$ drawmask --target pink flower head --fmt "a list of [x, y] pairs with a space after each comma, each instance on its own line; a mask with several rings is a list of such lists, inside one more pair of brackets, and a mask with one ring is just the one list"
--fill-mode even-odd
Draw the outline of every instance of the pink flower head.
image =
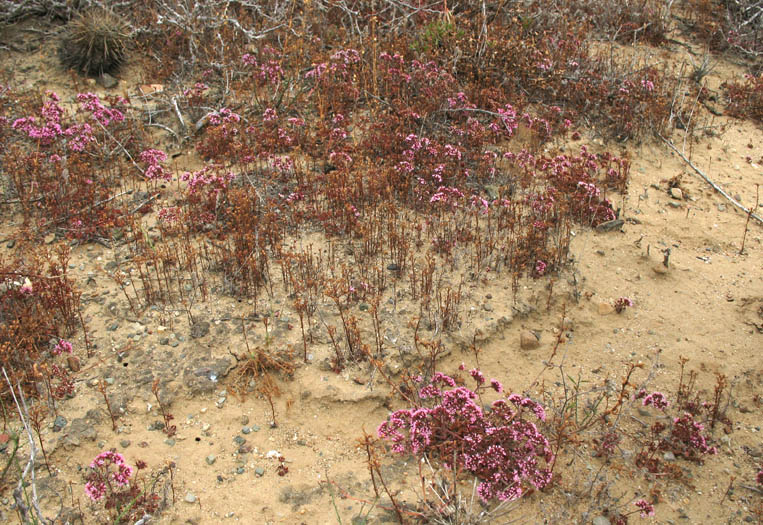
[[663, 410], [668, 407], [670, 403], [666, 398], [664, 394], [660, 392], [653, 392], [645, 397], [642, 403], [644, 407], [651, 405], [660, 410]]
[[73, 347], [71, 343], [67, 341], [62, 339], [63, 340], [59, 340], [57, 344], [52, 351], [53, 355], [59, 356], [62, 353], [72, 354]]
[[634, 503], [636, 507], [640, 510], [640, 516], [643, 517], [653, 516], [655, 513], [653, 505], [642, 498]]
[[101, 481], [97, 482], [91, 482], [93, 481], [85, 483], [85, 492], [88, 497], [93, 501], [99, 501], [104, 496], [106, 491], [106, 487], [105, 482]]
[[125, 463], [124, 457], [120, 454], [112, 451], [105, 451], [98, 454], [91, 463], [90, 467], [94, 469], [111, 464], [121, 465]]
[[270, 122], [277, 119], [277, 113], [275, 109], [271, 108], [267, 108], [264, 112], [262, 118], [264, 122]]
[[470, 370], [470, 374], [475, 381], [480, 385], [484, 384], [485, 380], [484, 376], [480, 370], [475, 368], [475, 369]]
[[621, 297], [616, 300], [614, 304], [614, 308], [617, 313], [621, 313], [628, 307], [633, 306], [633, 301], [626, 297]]
[[168, 180], [171, 178], [171, 173], [159, 164], [167, 159], [167, 154], [161, 150], [153, 149], [148, 149], [140, 153], [139, 158], [140, 160], [148, 165], [145, 172], [145, 176], [150, 180], [159, 180], [157, 179]]

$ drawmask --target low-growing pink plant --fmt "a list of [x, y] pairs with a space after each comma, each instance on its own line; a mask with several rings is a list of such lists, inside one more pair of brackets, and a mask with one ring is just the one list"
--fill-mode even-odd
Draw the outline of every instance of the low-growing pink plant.
[[65, 340], [60, 339], [52, 351], [53, 355], [57, 356], [63, 353], [71, 354], [73, 350], [73, 347], [71, 343]]
[[[106, 510], [110, 512], [116, 523], [122, 523], [123, 518], [126, 522], [132, 522], [141, 518], [145, 514], [153, 514], [159, 507], [160, 498], [156, 492], [156, 482], [167, 471], [162, 471], [154, 477], [155, 481], [147, 485], [143, 481], [136, 473], [136, 469], [127, 464], [123, 455], [112, 450], [108, 450], [98, 454], [89, 465], [90, 471], [86, 476], [85, 493], [93, 503], [102, 503]], [[136, 466], [138, 472], [146, 468], [146, 464], [138, 459]]]
[[[480, 481], [477, 492], [484, 501], [496, 499], [502, 501], [519, 499], [530, 486], [540, 489], [546, 487], [553, 477], [549, 466], [554, 458], [548, 440], [532, 421], [527, 418], [529, 411], [533, 418], [545, 421], [545, 411], [541, 405], [529, 398], [511, 394], [494, 402], [489, 410], [484, 410], [479, 403], [479, 393], [487, 381], [478, 369], [469, 372], [477, 383], [476, 389], [457, 387], [454, 379], [439, 372], [418, 392], [422, 403], [418, 406], [394, 412], [378, 429], [379, 436], [392, 442], [392, 450], [399, 453], [411, 453], [419, 457], [436, 458], [446, 468], [469, 472]], [[499, 393], [504, 390], [498, 380], [491, 380], [490, 386]]]
[[621, 313], [627, 308], [633, 306], [632, 300], [626, 297], [621, 297], [614, 301], [614, 308], [617, 313]]
[[124, 458], [121, 454], [111, 451], [105, 451], [101, 453], [91, 462], [90, 467], [93, 471], [88, 477], [88, 481], [85, 485], [85, 491], [92, 501], [99, 501], [107, 495], [107, 490], [112, 494], [120, 487], [124, 487], [128, 485], [133, 472], [133, 468], [126, 464]]

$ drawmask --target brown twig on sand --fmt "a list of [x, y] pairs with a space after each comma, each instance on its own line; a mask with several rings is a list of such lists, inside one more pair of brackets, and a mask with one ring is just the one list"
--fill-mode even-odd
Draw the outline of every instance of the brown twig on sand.
[[661, 135], [657, 132], [657, 136], [682, 158], [698, 175], [735, 206], [741, 210], [748, 214], [748, 222], [750, 217], [763, 224], [763, 218], [754, 213], [753, 212], [754, 208], [748, 209], [731, 196], [694, 165], [682, 152], [678, 150], [672, 142]]
[[748, 230], [749, 222], [752, 215], [752, 210], [757, 208], [759, 204], [759, 193], [760, 185], [756, 183], [756, 197], [755, 206], [748, 212], [744, 230], [743, 237], [739, 254], [743, 254], [744, 250], [745, 243], [746, 237]]

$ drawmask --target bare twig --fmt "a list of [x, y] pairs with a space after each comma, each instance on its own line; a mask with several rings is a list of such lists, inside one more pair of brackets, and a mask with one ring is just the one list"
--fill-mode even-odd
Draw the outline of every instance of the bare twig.
[[763, 218], [752, 212], [752, 209], [748, 209], [731, 196], [694, 165], [682, 152], [678, 150], [672, 142], [661, 135], [657, 132], [657, 136], [664, 142], [674, 151], [706, 182], [729, 201], [736, 207], [741, 210], [760, 223], [763, 224]]
[[744, 251], [746, 237], [748, 230], [749, 222], [752, 215], [752, 209], [757, 209], [759, 205], [759, 193], [760, 185], [756, 183], [756, 199], [754, 208], [751, 208], [747, 215], [747, 219], [745, 225], [741, 247], [739, 252], [740, 256]]
[[17, 382], [18, 398], [4, 366], [2, 372], [6, 382], [8, 385], [19, 415], [20, 419], [25, 430], [29, 441], [30, 451], [29, 459], [23, 470], [16, 488], [13, 492], [14, 499], [18, 510], [25, 524], [29, 521], [28, 515], [29, 509], [24, 502], [22, 495], [24, 492], [25, 480], [28, 475], [32, 478], [30, 483], [32, 495], [31, 504], [38, 519], [43, 523], [53, 523], [44, 517], [40, 509], [36, 488], [35, 464], [37, 452], [35, 440], [28, 422], [28, 410], [21, 386]]
[[173, 107], [180, 123], [183, 129], [185, 129], [186, 125], [179, 109], [176, 97], [173, 97], [172, 100]]

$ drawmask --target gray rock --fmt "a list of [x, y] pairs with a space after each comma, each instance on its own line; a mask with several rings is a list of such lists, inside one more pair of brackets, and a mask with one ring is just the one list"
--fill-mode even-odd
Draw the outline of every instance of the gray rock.
[[183, 377], [183, 385], [194, 395], [212, 393], [217, 388], [219, 380], [226, 376], [232, 368], [231, 360], [227, 358], [212, 360], [197, 360], [189, 367], [184, 370]]
[[669, 451], [664, 453], [663, 457], [665, 461], [675, 461], [676, 459], [676, 457], [673, 452], [672, 452]]
[[85, 419], [94, 423], [99, 423], [104, 420], [106, 416], [105, 412], [99, 409], [94, 408], [87, 411], [85, 415]]
[[533, 349], [538, 348], [540, 344], [538, 336], [533, 332], [529, 330], [524, 330], [520, 335], [520, 347], [525, 350]]
[[147, 427], [147, 430], [152, 431], [160, 431], [164, 429], [164, 422], [159, 420], [157, 420], [153, 422]]
[[210, 329], [210, 323], [205, 321], [200, 321], [202, 322], [197, 322], [192, 325], [190, 331], [190, 336], [195, 339], [197, 339], [205, 336], [209, 333]]
[[213, 465], [216, 461], [216, 456], [212, 454], [210, 454], [210, 455], [206, 457], [206, 463], [209, 465]]
[[611, 525], [611, 523], [609, 519], [603, 516], [598, 516], [593, 519], [592, 524], [593, 525]]
[[263, 476], [265, 472], [264, 468], [260, 467], [256, 467], [255, 470], [255, 475], [259, 477], [261, 477]]
[[71, 450], [80, 445], [83, 440], [95, 441], [97, 437], [97, 433], [91, 421], [84, 418], [76, 418], [71, 423], [67, 432], [59, 439], [58, 444], [62, 446], [65, 450]]
[[322, 491], [322, 486], [316, 489], [311, 489], [311, 487], [305, 486], [299, 489], [289, 486], [282, 489], [279, 495], [279, 501], [287, 504], [291, 504], [293, 510], [297, 510], [300, 507], [310, 502], [313, 497]]
[[621, 219], [617, 219], [609, 221], [599, 224], [595, 229], [600, 232], [606, 232], [618, 230], [624, 225], [624, 221]]
[[191, 491], [187, 492], [184, 498], [184, 501], [188, 503], [195, 503], [197, 499], [195, 495], [191, 492], [189, 492]]
[[54, 432], [58, 432], [62, 430], [66, 425], [67, 424], [67, 420], [62, 416], [58, 415], [55, 419], [53, 425], [53, 430]]
[[111, 75], [107, 73], [102, 73], [104, 74], [99, 75], [96, 81], [99, 85], [106, 89], [110, 89], [117, 86], [119, 81]]

